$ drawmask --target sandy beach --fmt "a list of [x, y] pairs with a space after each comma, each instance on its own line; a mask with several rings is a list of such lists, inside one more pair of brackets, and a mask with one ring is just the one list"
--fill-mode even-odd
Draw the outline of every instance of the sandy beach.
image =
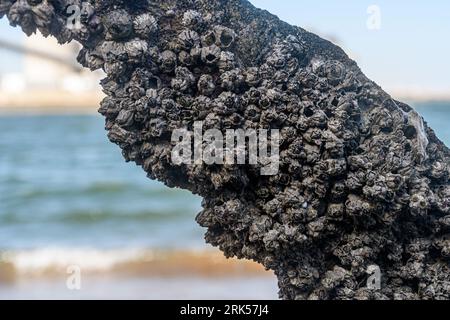
[[124, 278], [115, 278], [107, 276], [87, 277], [83, 279], [81, 290], [68, 290], [65, 284], [65, 279], [48, 280], [42, 279], [24, 280], [12, 285], [0, 285], [0, 300], [30, 299], [45, 300], [51, 299], [74, 300], [110, 299], [131, 300], [184, 300], [188, 299], [199, 300], [278, 300], [277, 292], [278, 290], [275, 277], [217, 278], [186, 277], [164, 278], [140, 278], [136, 277]]
[[24, 93], [0, 92], [0, 114], [89, 114], [96, 113], [101, 101], [104, 96], [101, 90], [94, 92], [79, 93], [75, 94], [67, 91], [43, 90], [28, 90]]
[[[225, 259], [221, 253], [216, 251], [180, 251], [176, 252], [136, 251], [106, 251], [90, 250], [78, 251], [70, 250], [41, 250], [4, 253], [0, 255], [0, 299], [201, 299], [277, 299], [276, 277], [270, 272], [263, 270], [261, 266], [253, 262]], [[80, 274], [79, 287], [74, 288], [67, 284], [73, 274], [69, 272], [74, 265], [79, 266]]]
[[[0, 255], [0, 299], [160, 299], [277, 299], [277, 286], [275, 276], [270, 272], [265, 271], [256, 263], [224, 258], [221, 253], [214, 251], [155, 252], [151, 251], [116, 251], [62, 251], [37, 250], [12, 253], [5, 252]], [[80, 269], [79, 287], [70, 286], [70, 279], [74, 275], [69, 272], [77, 262]]]

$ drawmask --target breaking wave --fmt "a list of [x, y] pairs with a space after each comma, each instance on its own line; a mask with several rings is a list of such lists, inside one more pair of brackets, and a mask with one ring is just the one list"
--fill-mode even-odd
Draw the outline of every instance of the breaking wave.
[[70, 269], [77, 266], [83, 275], [116, 275], [146, 277], [173, 277], [180, 276], [219, 277], [263, 275], [269, 274], [260, 265], [249, 261], [240, 261], [233, 259], [225, 259], [221, 253], [213, 251], [198, 251], [194, 250], [178, 251], [164, 251], [145, 249], [116, 249], [112, 250], [50, 248], [46, 249], [5, 251], [0, 254], [0, 281], [13, 281], [18, 278], [35, 277], [66, 277]]

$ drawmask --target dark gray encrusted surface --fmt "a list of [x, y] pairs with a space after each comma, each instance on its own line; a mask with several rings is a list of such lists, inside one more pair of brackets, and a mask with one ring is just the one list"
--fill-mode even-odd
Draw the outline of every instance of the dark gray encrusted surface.
[[[141, 165], [151, 178], [189, 190], [204, 197], [203, 210], [197, 217], [198, 224], [208, 228], [206, 241], [220, 248], [226, 256], [252, 259], [275, 271], [279, 280], [280, 298], [288, 299], [450, 299], [450, 211], [449, 150], [409, 106], [393, 100], [374, 83], [368, 80], [340, 48], [300, 28], [288, 25], [267, 12], [256, 9], [246, 0], [87, 1], [82, 10], [80, 31], [66, 29], [66, 6], [82, 2], [77, 0], [0, 0], [0, 16], [7, 15], [12, 25], [19, 25], [29, 35], [38, 29], [45, 35], [54, 35], [62, 44], [74, 39], [84, 44], [78, 59], [84, 66], [93, 69], [103, 68], [108, 75], [101, 83], [106, 96], [99, 111], [105, 116], [110, 140], [122, 148], [125, 159]], [[260, 176], [258, 166], [176, 166], [171, 163], [171, 130], [183, 127], [191, 128], [194, 120], [204, 120], [206, 125], [221, 128], [279, 128], [282, 134], [280, 174], [272, 177]], [[380, 266], [383, 281], [381, 290], [366, 289], [367, 269], [370, 265]]]

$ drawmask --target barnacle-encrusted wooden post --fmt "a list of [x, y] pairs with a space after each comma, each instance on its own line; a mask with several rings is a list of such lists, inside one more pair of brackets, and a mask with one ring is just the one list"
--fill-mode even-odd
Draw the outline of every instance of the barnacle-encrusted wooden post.
[[[417, 113], [405, 104], [395, 101], [365, 76], [340, 48], [298, 27], [291, 26], [265, 11], [258, 10], [245, 0], [89, 0], [0, 0], [0, 16], [6, 15], [13, 26], [19, 25], [28, 36], [38, 29], [45, 35], [53, 35], [62, 43], [77, 39], [83, 46], [77, 60], [84, 66], [93, 70], [101, 68], [108, 74], [101, 84], [106, 95], [99, 112], [105, 116], [110, 140], [120, 146], [127, 161], [133, 161], [144, 168], [150, 178], [162, 181], [169, 186], [185, 188], [204, 197], [203, 210], [197, 217], [198, 223], [207, 228], [206, 241], [220, 248], [226, 256], [252, 259], [273, 270], [279, 279], [280, 297], [286, 299], [429, 299], [450, 298], [450, 214], [449, 151]], [[205, 164], [175, 165], [171, 159], [171, 132], [178, 128], [191, 128], [196, 120], [204, 120], [205, 126], [223, 130], [234, 128], [276, 128], [281, 130], [281, 167], [277, 176], [261, 176], [258, 165], [210, 166]], [[380, 290], [366, 287], [367, 272], [373, 264], [381, 269], [382, 283]], [[72, 5], [80, 6], [80, 28], [70, 28], [66, 22], [72, 18], [66, 9]]]

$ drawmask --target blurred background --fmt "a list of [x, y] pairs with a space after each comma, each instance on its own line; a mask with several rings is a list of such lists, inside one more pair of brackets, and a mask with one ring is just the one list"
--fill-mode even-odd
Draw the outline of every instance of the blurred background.
[[[36, 35], [27, 39], [18, 29], [9, 27], [7, 20], [0, 21], [0, 299], [31, 298], [60, 298], [67, 299], [92, 298], [183, 299], [271, 299], [277, 297], [276, 278], [253, 263], [224, 259], [219, 251], [203, 243], [203, 231], [193, 220], [199, 211], [201, 199], [181, 190], [168, 189], [159, 183], [148, 179], [140, 168], [124, 163], [119, 148], [107, 141], [102, 118], [95, 112], [102, 97], [99, 82], [103, 73], [82, 71], [75, 61], [78, 48], [76, 44], [57, 46], [56, 41]], [[329, 0], [318, 3], [294, 1], [251, 0], [258, 7], [267, 9], [284, 20], [317, 33], [343, 47], [350, 56], [357, 61], [363, 71], [397, 99], [408, 102], [421, 113], [440, 138], [450, 146], [450, 58], [450, 2], [437, 0], [430, 2], [393, 1]], [[81, 286], [70, 286], [77, 270], [81, 271]]]

